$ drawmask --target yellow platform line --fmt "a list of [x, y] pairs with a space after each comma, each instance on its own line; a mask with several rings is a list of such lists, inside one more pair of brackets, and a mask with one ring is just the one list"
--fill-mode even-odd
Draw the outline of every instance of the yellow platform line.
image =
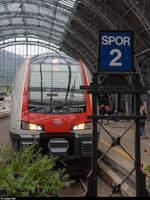
[[[116, 147], [112, 147], [114, 150], [120, 153], [126, 157], [132, 160], [132, 158], [126, 153]], [[100, 142], [104, 144], [105, 144], [105, 145], [110, 147], [111, 145], [109, 143], [102, 139], [100, 139]], [[148, 165], [142, 162], [140, 163], [143, 164], [144, 168], [145, 167]], [[133, 159], [135, 160], [134, 156]]]

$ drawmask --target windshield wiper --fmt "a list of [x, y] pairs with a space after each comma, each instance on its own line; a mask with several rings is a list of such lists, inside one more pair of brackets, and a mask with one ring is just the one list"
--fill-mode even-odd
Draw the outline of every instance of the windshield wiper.
[[71, 74], [72, 76], [71, 72], [71, 68], [69, 63], [68, 63], [69, 77], [68, 81], [68, 85], [66, 95], [65, 102], [67, 102], [68, 96], [70, 90], [71, 78]]
[[76, 76], [74, 79], [74, 83], [72, 87], [71, 86], [70, 98], [71, 99], [69, 99], [71, 103], [73, 102], [74, 94], [76, 90], [76, 85], [75, 87], [76, 81]]
[[42, 86], [43, 80], [42, 71], [42, 67], [40, 63], [40, 70], [41, 82], [41, 105], [43, 101], [43, 84]]
[[49, 97], [58, 96], [58, 94], [56, 93], [51, 93], [46, 95]]

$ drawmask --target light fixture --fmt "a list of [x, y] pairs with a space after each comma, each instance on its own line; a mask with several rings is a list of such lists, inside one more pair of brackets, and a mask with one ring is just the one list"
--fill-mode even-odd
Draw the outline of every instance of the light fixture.
[[43, 131], [44, 129], [42, 125], [36, 124], [25, 122], [22, 121], [21, 124], [21, 128], [24, 130], [28, 130], [39, 131]]

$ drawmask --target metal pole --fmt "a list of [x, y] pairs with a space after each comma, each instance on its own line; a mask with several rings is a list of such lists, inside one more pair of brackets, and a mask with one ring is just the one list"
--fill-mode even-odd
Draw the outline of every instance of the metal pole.
[[[92, 162], [93, 176], [93, 197], [97, 197], [97, 122], [94, 118], [93, 123], [93, 144], [92, 148], [93, 158]], [[97, 115], [97, 95], [93, 94], [92, 98], [93, 104], [93, 116]]]
[[[136, 120], [136, 124], [135, 137], [135, 159], [136, 175], [136, 194], [137, 198], [139, 196], [141, 196], [141, 174], [140, 165], [141, 161], [140, 148], [140, 124], [139, 120], [140, 119]], [[139, 94], [136, 94], [135, 97], [136, 113], [137, 116], [139, 113], [140, 106], [139, 108], [140, 101]]]
[[[138, 119], [136, 120], [135, 135], [135, 160], [136, 176], [136, 196], [138, 197], [142, 195], [141, 192], [141, 171], [140, 166], [141, 160], [140, 143], [140, 120]], [[140, 96], [139, 94], [135, 94], [134, 109], [135, 107], [135, 115], [139, 115], [140, 113]], [[135, 82], [136, 81], [135, 83], [138, 87], [139, 83], [139, 78], [137, 75]]]
[[[91, 165], [91, 171], [89, 175], [88, 176], [88, 188], [87, 192], [85, 196], [88, 197], [97, 197], [97, 171], [98, 167], [97, 162], [97, 120], [95, 119], [93, 119], [93, 126], [92, 143], [92, 148]], [[92, 94], [92, 104], [93, 116], [97, 116], [97, 94]], [[93, 82], [95, 85], [94, 81], [94, 77], [93, 80]]]
[[[139, 119], [137, 120], [136, 121], [135, 141], [135, 159], [136, 175], [136, 196], [139, 197], [145, 197], [149, 196], [149, 193], [147, 189], [146, 188], [146, 180], [144, 175], [142, 171], [141, 170], [140, 164], [141, 162], [141, 158], [140, 141], [140, 121], [138, 121], [141, 119]], [[140, 114], [140, 94], [136, 94], [135, 97], [135, 114], [138, 115]], [[137, 76], [135, 82], [136, 86], [140, 85], [139, 84], [139, 76]]]

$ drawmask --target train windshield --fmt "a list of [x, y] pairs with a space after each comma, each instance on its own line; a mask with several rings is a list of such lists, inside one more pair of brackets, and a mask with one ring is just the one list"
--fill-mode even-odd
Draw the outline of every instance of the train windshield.
[[80, 64], [31, 64], [29, 69], [28, 88], [28, 111], [36, 113], [52, 113], [54, 114], [75, 113], [86, 112], [86, 98], [85, 91], [81, 90], [79, 86], [84, 85], [84, 81], [82, 71]]

